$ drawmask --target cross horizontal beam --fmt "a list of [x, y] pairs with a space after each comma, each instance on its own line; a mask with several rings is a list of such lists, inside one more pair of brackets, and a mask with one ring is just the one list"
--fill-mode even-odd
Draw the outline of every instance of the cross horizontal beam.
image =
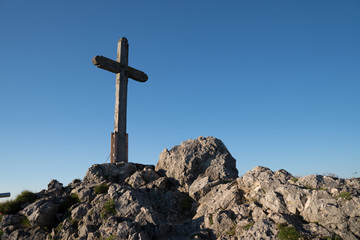
[[8, 193], [0, 193], [0, 198], [10, 197], [11, 193], [10, 195], [10, 192], [6, 192]]
[[[92, 60], [93, 64], [102, 69], [107, 70], [114, 73], [120, 73], [121, 69], [126, 66], [122, 66], [119, 62], [112, 60], [103, 56], [95, 56]], [[134, 68], [127, 66], [127, 68], [128, 77], [140, 82], [146, 82], [148, 79], [148, 75], [143, 72]]]

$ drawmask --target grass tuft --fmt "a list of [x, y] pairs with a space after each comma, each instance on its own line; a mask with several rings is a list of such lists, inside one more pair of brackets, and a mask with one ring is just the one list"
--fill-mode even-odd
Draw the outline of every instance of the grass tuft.
[[80, 200], [77, 194], [72, 194], [68, 196], [67, 196], [60, 206], [59, 211], [59, 212], [64, 213], [68, 211], [71, 207], [72, 206], [75, 204], [80, 202]]
[[279, 231], [278, 234], [278, 238], [281, 240], [297, 240], [302, 238], [303, 236], [298, 232], [294, 226], [289, 226], [286, 224], [278, 224], [277, 227]]
[[25, 228], [27, 228], [31, 227], [31, 226], [30, 222], [28, 218], [24, 216], [24, 217], [21, 218], [21, 226]]
[[78, 224], [80, 222], [76, 219], [74, 219], [70, 218], [70, 222], [71, 226], [72, 227], [77, 229], [78, 228]]
[[213, 223], [213, 214], [210, 214], [209, 217], [209, 221], [210, 225], [213, 225], [214, 221]]
[[116, 236], [112, 235], [112, 236], [107, 237], [105, 240], [115, 240]]
[[256, 223], [253, 222], [251, 222], [249, 223], [243, 227], [244, 230], [248, 230], [252, 228], [252, 226]]
[[108, 192], [109, 186], [107, 184], [103, 183], [103, 184], [96, 186], [94, 188], [96, 194], [101, 194], [106, 193]]
[[236, 223], [233, 222], [233, 224], [231, 228], [227, 233], [228, 235], [233, 236], [235, 235], [236, 231], [236, 227], [237, 227]]
[[108, 215], [114, 215], [116, 212], [115, 207], [115, 203], [113, 199], [109, 199], [105, 204], [103, 209], [101, 213], [101, 217], [104, 219], [107, 218]]
[[342, 192], [337, 196], [336, 200], [337, 199], [341, 198], [347, 200], [351, 200], [352, 198], [352, 194], [348, 192]]
[[299, 179], [295, 177], [292, 177], [291, 179], [295, 184]]
[[27, 203], [31, 203], [35, 201], [37, 199], [36, 194], [33, 193], [29, 191], [25, 190], [18, 195], [15, 200], [10, 200], [3, 203], [0, 203], [0, 212], [3, 214], [14, 214], [21, 210], [21, 206]]

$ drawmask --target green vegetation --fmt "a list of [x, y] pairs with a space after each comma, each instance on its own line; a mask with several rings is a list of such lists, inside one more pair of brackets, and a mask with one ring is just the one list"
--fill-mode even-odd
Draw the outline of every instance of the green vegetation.
[[25, 228], [27, 228], [31, 226], [30, 222], [27, 217], [25, 217], [25, 216], [21, 218], [21, 226]]
[[3, 230], [0, 230], [0, 238], [3, 234]]
[[252, 228], [251, 227], [256, 223], [253, 222], [251, 222], [249, 223], [243, 227], [244, 230], [248, 230]]
[[314, 190], [314, 188], [313, 187], [309, 185], [305, 185], [305, 188], [310, 190]]
[[115, 207], [115, 203], [113, 199], [109, 199], [105, 204], [103, 209], [101, 213], [101, 217], [104, 219], [107, 218], [108, 215], [114, 215], [116, 212]]
[[34, 202], [36, 199], [36, 194], [33, 193], [29, 191], [23, 191], [21, 194], [16, 197], [16, 200], [21, 203], [23, 204], [26, 203]]
[[34, 202], [36, 199], [36, 195], [33, 193], [29, 191], [25, 190], [17, 196], [15, 200], [10, 200], [3, 203], [0, 203], [0, 212], [4, 214], [13, 214], [21, 210], [21, 205]]
[[80, 222], [76, 219], [69, 218], [71, 219], [69, 220], [71, 225], [71, 227], [76, 228], [78, 228], [78, 222]]
[[190, 196], [187, 195], [186, 197], [182, 199], [180, 203], [181, 213], [185, 213], [187, 211], [191, 212], [193, 200]]
[[336, 235], [326, 238], [326, 240], [342, 240], [342, 238]]
[[117, 237], [113, 235], [108, 237], [104, 240], [113, 240]]
[[67, 196], [65, 200], [64, 200], [60, 206], [59, 211], [60, 212], [64, 213], [68, 211], [71, 207], [72, 206], [75, 204], [80, 202], [80, 200], [77, 194], [72, 194], [68, 196]]
[[236, 225], [237, 227], [236, 223], [233, 223], [232, 227], [231, 228], [227, 233], [228, 235], [233, 236], [235, 235], [236, 231]]
[[210, 214], [209, 217], [209, 221], [211, 226], [213, 223], [213, 214]]
[[62, 221], [61, 224], [60, 222], [56, 228], [55, 227], [55, 232], [58, 233], [62, 230], [63, 226], [63, 225]]
[[108, 192], [109, 186], [107, 184], [103, 183], [103, 184], [96, 186], [94, 188], [96, 194], [101, 194], [106, 193]]
[[279, 231], [278, 236], [279, 239], [284, 240], [297, 240], [302, 238], [303, 236], [298, 232], [294, 226], [289, 226], [286, 224], [278, 224], [277, 227]]
[[292, 181], [295, 183], [298, 181], [298, 178], [294, 177], [292, 177], [291, 180]]
[[336, 200], [337, 199], [341, 198], [347, 200], [351, 200], [352, 198], [352, 194], [348, 192], [342, 192], [337, 196]]

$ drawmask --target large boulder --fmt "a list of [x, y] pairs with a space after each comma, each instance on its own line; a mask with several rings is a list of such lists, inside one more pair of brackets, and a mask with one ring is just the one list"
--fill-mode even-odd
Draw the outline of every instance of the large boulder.
[[54, 201], [50, 201], [43, 199], [41, 199], [25, 207], [21, 213], [29, 220], [31, 225], [39, 226], [43, 227], [48, 226], [50, 226], [54, 224], [56, 220], [56, 214], [60, 206], [60, 205], [53, 202]]
[[101, 183], [106, 181], [115, 183], [119, 183], [123, 182], [126, 178], [132, 175], [137, 169], [136, 164], [132, 163], [118, 163], [114, 164], [110, 163], [105, 163], [107, 164], [95, 164], [90, 167], [87, 171], [85, 176], [83, 180], [86, 183]]
[[221, 140], [213, 137], [199, 137], [198, 139], [185, 141], [181, 145], [175, 146], [169, 151], [168, 149], [164, 149], [160, 156], [159, 160], [154, 170], [165, 173], [167, 177], [176, 179], [181, 186], [185, 187], [185, 190], [188, 190], [194, 181], [200, 177], [201, 178], [208, 177], [208, 181], [211, 182], [218, 180], [232, 180], [238, 176], [238, 172], [236, 168], [236, 160], [231, 155]]

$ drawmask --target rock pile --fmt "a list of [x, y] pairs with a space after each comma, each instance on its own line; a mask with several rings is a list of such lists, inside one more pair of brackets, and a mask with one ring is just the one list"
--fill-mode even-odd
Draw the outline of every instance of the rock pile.
[[273, 171], [264, 167], [256, 167], [239, 178], [235, 160], [220, 140], [212, 137], [200, 137], [196, 140], [189, 140], [169, 150], [165, 149], [160, 155], [159, 162], [154, 166], [131, 163], [105, 164], [95, 164], [89, 168], [83, 180], [75, 180], [66, 187], [54, 179], [50, 182], [47, 189], [36, 194], [36, 200], [22, 205], [19, 211], [9, 214], [3, 214], [0, 223], [0, 239], [120, 239], [143, 240], [160, 239], [328, 239], [360, 239], [360, 179], [341, 179], [333, 177], [314, 175], [298, 178], [283, 170]]

